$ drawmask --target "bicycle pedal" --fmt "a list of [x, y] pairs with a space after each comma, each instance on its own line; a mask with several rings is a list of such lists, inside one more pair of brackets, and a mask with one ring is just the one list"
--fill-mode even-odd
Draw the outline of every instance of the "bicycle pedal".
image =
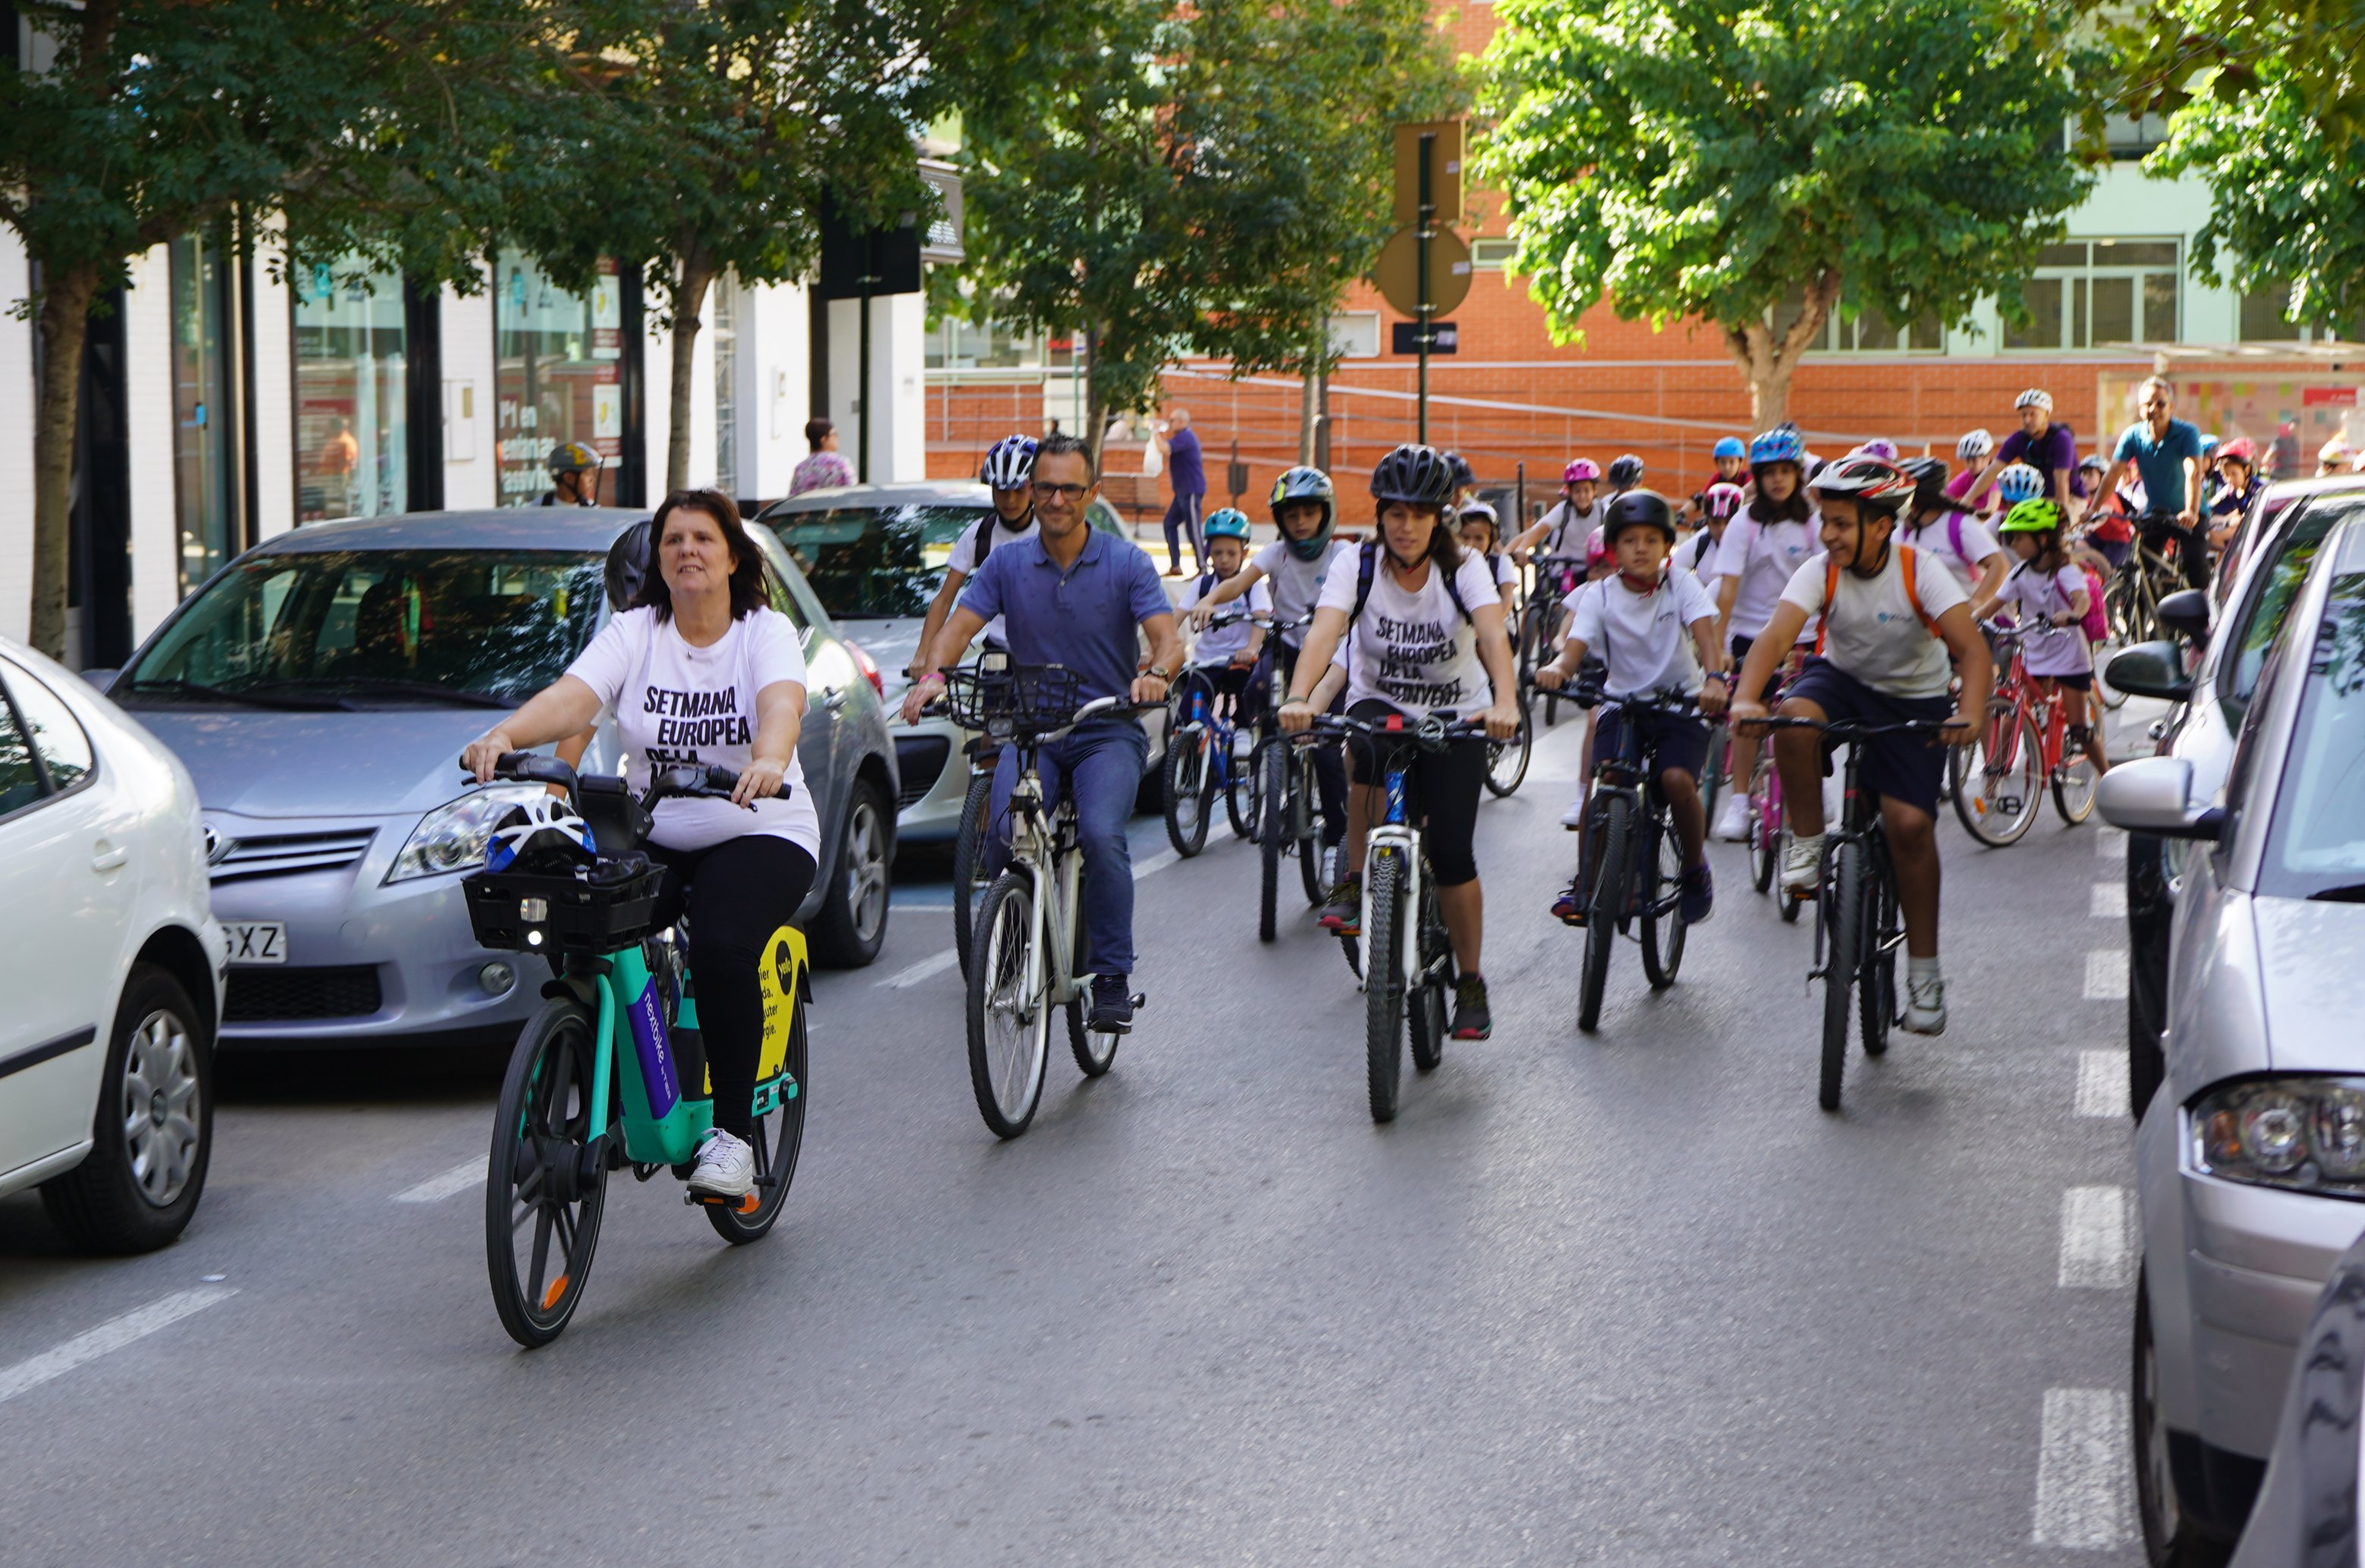
[[1129, 999], [1129, 1004], [1137, 1013], [1146, 1008], [1148, 999], [1146, 993], [1133, 993]]
[[711, 1194], [686, 1193], [683, 1197], [686, 1205], [723, 1208], [743, 1215], [752, 1215], [760, 1207], [761, 1198], [758, 1193], [751, 1192], [743, 1197], [734, 1199]]

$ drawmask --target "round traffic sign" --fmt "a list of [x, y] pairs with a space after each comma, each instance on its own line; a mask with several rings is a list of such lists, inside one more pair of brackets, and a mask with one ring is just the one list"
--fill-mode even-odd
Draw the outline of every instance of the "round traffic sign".
[[[1429, 249], [1429, 294], [1431, 318], [1452, 311], [1467, 297], [1473, 277], [1469, 246], [1449, 228], [1432, 230]], [[1408, 227], [1397, 230], [1384, 244], [1374, 269], [1375, 281], [1385, 300], [1403, 315], [1419, 315], [1418, 230]]]

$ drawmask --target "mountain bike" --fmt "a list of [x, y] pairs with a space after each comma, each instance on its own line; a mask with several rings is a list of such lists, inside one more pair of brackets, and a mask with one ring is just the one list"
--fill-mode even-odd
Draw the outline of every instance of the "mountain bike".
[[2185, 585], [2178, 565], [2154, 548], [2147, 539], [2164, 537], [2180, 539], [2180, 549], [2202, 547], [2176, 522], [2176, 514], [2155, 509], [2131, 520], [2135, 528], [2126, 557], [2104, 588], [2104, 614], [2114, 641], [2124, 645], [2156, 640], [2164, 634], [2157, 614], [2159, 600]]
[[[1859, 1016], [1862, 1048], [1868, 1057], [1883, 1055], [1897, 1013], [1896, 957], [1904, 941], [1894, 868], [1882, 827], [1877, 797], [1858, 785], [1863, 745], [1845, 746], [1842, 818], [1826, 834], [1818, 870], [1815, 958], [1809, 979], [1823, 981], [1824, 998], [1818, 1100], [1826, 1112], [1840, 1108], [1852, 1008]], [[1828, 722], [1777, 716], [1762, 721], [1768, 729], [1804, 728], [1820, 731], [1829, 741], [1856, 741], [1886, 734], [1941, 734], [1944, 725], [1938, 721], [1911, 721], [1875, 724], [1851, 721]]]
[[1431, 871], [1422, 851], [1422, 835], [1408, 794], [1409, 756], [1414, 748], [1439, 750], [1460, 740], [1485, 737], [1484, 725], [1433, 717], [1408, 724], [1400, 713], [1382, 721], [1364, 721], [1342, 714], [1316, 715], [1309, 734], [1339, 738], [1361, 734], [1380, 743], [1385, 814], [1366, 834], [1360, 938], [1343, 938], [1352, 947], [1360, 941], [1361, 956], [1350, 959], [1363, 979], [1367, 1091], [1373, 1120], [1386, 1124], [1397, 1114], [1404, 1046], [1408, 1034], [1415, 1067], [1425, 1074], [1440, 1064], [1448, 1028], [1447, 1000], [1455, 981], [1453, 958]]
[[[562, 786], [595, 834], [599, 861], [578, 877], [510, 870], [477, 873], [461, 883], [472, 926], [482, 946], [545, 957], [555, 976], [513, 1050], [493, 1119], [484, 1217], [488, 1273], [497, 1313], [509, 1335], [529, 1349], [552, 1342], [566, 1327], [581, 1300], [600, 1233], [609, 1173], [628, 1164], [642, 1182], [666, 1169], [685, 1181], [712, 1117], [712, 1092], [682, 924], [660, 932], [652, 925], [665, 871], [644, 854], [656, 803], [668, 798], [729, 798], [737, 776], [726, 769], [682, 766], [658, 771], [637, 798], [619, 777], [580, 776], [555, 757], [511, 752], [498, 762], [498, 778]], [[794, 1173], [805, 1121], [807, 949], [802, 933], [784, 924], [768, 940], [758, 967], [767, 1008], [753, 1103], [756, 1189], [741, 1201], [687, 1194], [724, 1240], [740, 1246], [766, 1237], [778, 1218]]]
[[1985, 722], [1973, 746], [1953, 751], [1948, 761], [1955, 812], [1967, 833], [1983, 845], [2003, 848], [2018, 842], [2034, 823], [2037, 800], [2049, 789], [2057, 813], [2067, 826], [2081, 824], [2090, 814], [2099, 777], [2082, 746], [2071, 754], [2067, 742], [2067, 701], [2060, 689], [2040, 690], [2025, 671], [2023, 650], [2026, 629], [1989, 622], [1979, 623], [1992, 648], [1999, 675]]
[[1085, 1003], [1092, 974], [1077, 971], [1082, 856], [1070, 799], [1047, 807], [1038, 767], [1040, 747], [1093, 719], [1127, 717], [1160, 707], [1110, 696], [1078, 706], [1080, 682], [1075, 673], [1058, 666], [1028, 666], [1003, 664], [991, 655], [975, 668], [947, 672], [943, 701], [955, 722], [1014, 750], [1017, 774], [1008, 801], [1011, 857], [986, 892], [975, 926], [965, 1002], [971, 1087], [981, 1116], [995, 1136], [1007, 1139], [1025, 1133], [1037, 1109], [1045, 1075], [1051, 1014], [1063, 1013], [1072, 1056], [1085, 1077], [1099, 1078], [1112, 1068], [1120, 1036], [1086, 1028]]
[[[1587, 900], [1577, 1025], [1588, 1034], [1597, 1027], [1611, 952], [1619, 936], [1631, 934], [1638, 937], [1647, 980], [1654, 991], [1673, 985], [1681, 966], [1688, 929], [1679, 909], [1684, 855], [1665, 801], [1658, 790], [1655, 749], [1639, 723], [1621, 724], [1618, 755], [1596, 756], [1584, 844], [1592, 880]], [[1696, 717], [1697, 703], [1683, 694], [1670, 692], [1597, 700], [1592, 689], [1580, 688], [1572, 698], [1582, 708]]]
[[[1256, 798], [1254, 831], [1260, 852], [1259, 938], [1265, 943], [1276, 940], [1280, 864], [1284, 857], [1295, 857], [1308, 906], [1319, 906], [1325, 893], [1318, 833], [1318, 798], [1312, 747], [1294, 744], [1278, 727], [1276, 716], [1288, 693], [1281, 659], [1272, 659], [1266, 705], [1256, 727], [1247, 773]], [[1311, 610], [1293, 622], [1273, 623], [1272, 636], [1311, 623]]]
[[[1184, 665], [1168, 699], [1171, 717], [1162, 779], [1163, 816], [1169, 841], [1180, 856], [1190, 858], [1204, 849], [1213, 800], [1220, 793], [1237, 837], [1253, 839], [1258, 799], [1250, 773], [1236, 754], [1235, 711], [1223, 700], [1214, 677], [1234, 667], [1226, 660]], [[1252, 619], [1250, 611], [1219, 612], [1209, 621], [1210, 629]]]

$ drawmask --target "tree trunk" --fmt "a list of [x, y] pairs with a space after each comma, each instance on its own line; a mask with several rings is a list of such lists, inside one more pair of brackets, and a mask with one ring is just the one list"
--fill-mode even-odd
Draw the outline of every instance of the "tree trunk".
[[47, 270], [36, 323], [43, 353], [34, 444], [34, 559], [29, 634], [30, 645], [54, 658], [64, 659], [71, 532], [70, 499], [82, 366], [89, 310], [97, 290], [98, 270], [95, 264]]
[[666, 486], [667, 493], [689, 487], [694, 354], [703, 305], [716, 274], [712, 265], [694, 249], [685, 253], [673, 294], [668, 437]]
[[1791, 381], [1799, 362], [1809, 344], [1819, 340], [1840, 292], [1841, 275], [1835, 269], [1826, 269], [1807, 284], [1801, 313], [1777, 339], [1770, 324], [1761, 319], [1722, 325], [1728, 350], [1751, 388], [1753, 430], [1763, 431], [1785, 420]]
[[1308, 370], [1302, 378], [1297, 463], [1301, 465], [1312, 465], [1315, 462], [1315, 449], [1321, 377], [1317, 372]]
[[1084, 415], [1085, 430], [1082, 433], [1090, 449], [1094, 475], [1102, 474], [1104, 437], [1108, 418], [1104, 390], [1100, 375], [1093, 349], [1102, 335], [1089, 324], [1080, 334], [1086, 381]]

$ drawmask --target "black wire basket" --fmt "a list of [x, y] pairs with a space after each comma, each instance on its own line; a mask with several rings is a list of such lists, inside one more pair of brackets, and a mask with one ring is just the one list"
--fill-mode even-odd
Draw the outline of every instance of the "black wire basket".
[[945, 705], [948, 716], [963, 729], [1001, 733], [1058, 729], [1069, 723], [1082, 702], [1080, 675], [1063, 666], [1051, 665], [960, 668], [946, 672]]
[[601, 956], [634, 946], [655, 929], [654, 916], [665, 869], [640, 854], [609, 857], [574, 875], [517, 870], [484, 871], [465, 879], [462, 886], [472, 926], [479, 945], [491, 949]]

